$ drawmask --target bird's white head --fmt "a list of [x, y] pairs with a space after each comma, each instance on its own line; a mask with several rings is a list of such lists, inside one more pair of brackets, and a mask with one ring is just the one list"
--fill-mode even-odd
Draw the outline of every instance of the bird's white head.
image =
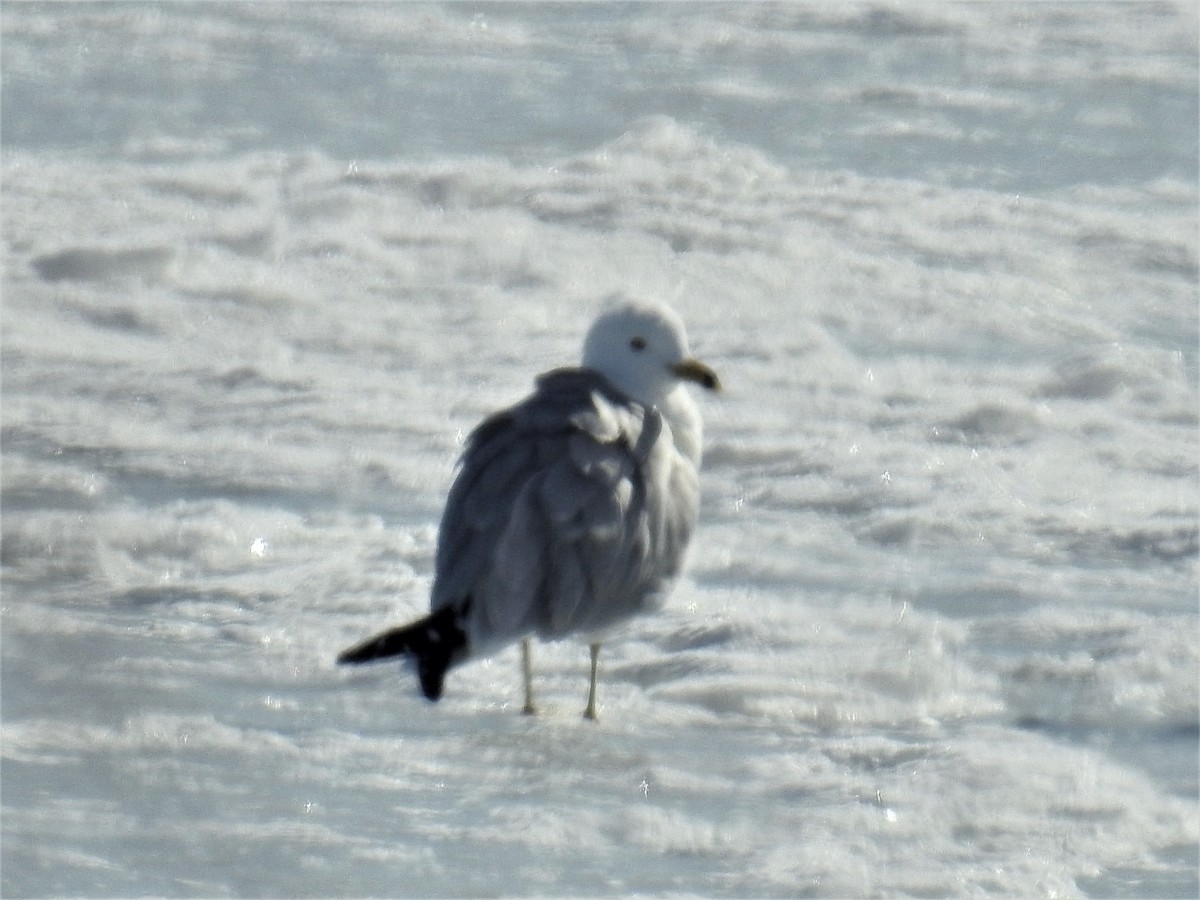
[[627, 396], [646, 406], [661, 406], [682, 380], [692, 381], [710, 390], [720, 390], [719, 380], [712, 369], [690, 356], [686, 334], [682, 321], [674, 311], [662, 305], [623, 301], [602, 314], [592, 326], [585, 339], [582, 365], [602, 374]]

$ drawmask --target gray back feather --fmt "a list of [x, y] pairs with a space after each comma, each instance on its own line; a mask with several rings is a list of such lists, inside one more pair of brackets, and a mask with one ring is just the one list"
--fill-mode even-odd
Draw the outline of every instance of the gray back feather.
[[488, 418], [470, 436], [443, 516], [438, 545], [432, 603], [434, 610], [472, 598], [468, 627], [473, 649], [479, 650], [533, 633], [546, 637], [601, 630], [656, 603], [679, 571], [697, 513], [699, 484], [694, 466], [674, 449], [669, 428], [661, 415], [626, 398], [598, 373], [583, 369], [560, 369], [538, 378], [536, 391], [522, 403]]

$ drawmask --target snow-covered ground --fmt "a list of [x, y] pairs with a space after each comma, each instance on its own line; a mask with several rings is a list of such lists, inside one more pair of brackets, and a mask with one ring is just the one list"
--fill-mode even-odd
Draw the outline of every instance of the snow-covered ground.
[[[3, 338], [2, 893], [6, 896], [415, 896], [535, 894], [1197, 896], [1198, 806], [1197, 14], [1190, 3], [471, 5], [5, 4], [3, 14]], [[576, 360], [585, 326], [613, 291], [663, 298], [684, 314], [695, 351], [722, 374], [726, 393], [701, 399], [707, 427], [702, 513], [687, 575], [662, 614], [637, 621], [603, 656], [600, 723], [584, 722], [587, 650], [572, 642], [536, 648], [542, 717], [522, 717], [516, 650], [453, 672], [443, 702], [430, 706], [399, 666], [338, 670], [338, 649], [426, 608], [438, 517], [463, 437], [485, 413], [523, 396], [537, 372]]]

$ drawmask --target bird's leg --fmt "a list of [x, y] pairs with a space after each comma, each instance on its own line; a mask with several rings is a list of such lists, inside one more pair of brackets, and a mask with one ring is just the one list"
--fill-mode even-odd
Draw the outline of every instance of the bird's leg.
[[526, 638], [521, 642], [522, 658], [522, 668], [525, 698], [525, 705], [523, 711], [524, 715], [534, 715], [537, 711], [533, 702], [532, 691], [532, 669], [530, 640]]
[[584, 717], [593, 721], [597, 719], [596, 708], [595, 704], [596, 698], [596, 687], [598, 668], [598, 662], [601, 644], [592, 642], [589, 646], [591, 659], [591, 665], [590, 682], [587, 706], [584, 712]]

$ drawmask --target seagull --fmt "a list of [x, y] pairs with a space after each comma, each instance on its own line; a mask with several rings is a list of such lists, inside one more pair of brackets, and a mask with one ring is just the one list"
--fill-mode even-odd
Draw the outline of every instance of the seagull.
[[556, 369], [538, 377], [530, 397], [485, 419], [468, 438], [440, 523], [429, 614], [415, 622], [384, 631], [340, 653], [339, 664], [360, 664], [401, 656], [415, 666], [424, 696], [434, 702], [442, 696], [446, 671], [521, 641], [526, 714], [534, 714], [530, 637], [553, 640], [575, 635], [588, 643], [592, 662], [585, 718], [596, 719], [596, 684], [601, 643], [614, 627], [661, 606], [680, 571], [698, 515], [702, 417], [685, 386], [688, 381], [715, 392], [721, 385], [713, 370], [690, 355], [683, 322], [673, 310], [661, 305], [622, 299], [599, 316], [585, 337], [581, 366]]

